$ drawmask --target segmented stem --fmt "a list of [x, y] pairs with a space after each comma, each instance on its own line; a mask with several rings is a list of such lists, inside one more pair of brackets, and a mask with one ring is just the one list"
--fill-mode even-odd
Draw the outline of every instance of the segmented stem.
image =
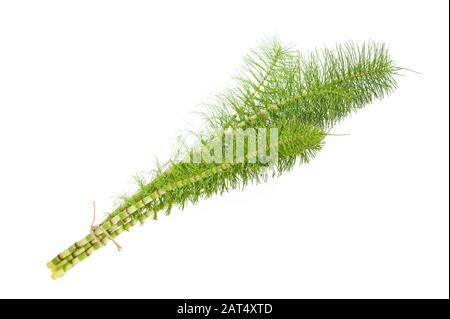
[[236, 87], [219, 96], [216, 103], [209, 104], [211, 115], [205, 118], [210, 127], [198, 143], [208, 144], [213, 138], [222, 137], [226, 128], [264, 128], [268, 130], [273, 127], [279, 129], [278, 162], [269, 164], [244, 162], [240, 163], [184, 163], [172, 158], [167, 164], [165, 171], [157, 171], [150, 183], [143, 183], [135, 194], [126, 198], [94, 231], [95, 235], [89, 234], [52, 259], [48, 264], [54, 279], [64, 275], [67, 271], [118, 235], [150, 217], [156, 220], [158, 212], [165, 209], [168, 214], [174, 204], [182, 208], [188, 203], [196, 203], [199, 199], [240, 187], [250, 182], [258, 182], [269, 173], [280, 174], [292, 168], [296, 161], [307, 162], [321, 149], [326, 132], [335, 124], [350, 114], [377, 98], [382, 98], [396, 88], [395, 74], [400, 70], [392, 61], [384, 45], [371, 42], [359, 46], [351, 43], [303, 56], [274, 40], [264, 43], [245, 58], [244, 71], [238, 74]]
[[[138, 223], [142, 223], [149, 217], [156, 218], [157, 212], [165, 207], [164, 203], [169, 195], [184, 188], [191, 188], [197, 185], [201, 187], [202, 181], [213, 176], [224, 182], [230, 181], [230, 176], [243, 178], [243, 172], [253, 174], [252, 179], [257, 175], [262, 176], [266, 173], [262, 166], [256, 163], [245, 162], [240, 164], [232, 163], [216, 163], [208, 164], [209, 168], [199, 173], [183, 179], [173, 181], [166, 186], [157, 190], [150, 195], [115, 213], [101, 223], [95, 231], [95, 237], [90, 233], [51, 260], [47, 265], [51, 270], [54, 279], [62, 276], [75, 265], [89, 256], [95, 251], [106, 244], [110, 239], [106, 232], [113, 238], [126, 231]], [[308, 162], [312, 156], [321, 149], [325, 132], [318, 128], [312, 127], [303, 127], [300, 123], [282, 130], [277, 148], [279, 147], [278, 170], [282, 171], [290, 169], [298, 158], [302, 162]], [[162, 203], [156, 203], [156, 207], [152, 205], [160, 198]], [[239, 173], [233, 172], [239, 166]], [[188, 166], [197, 164], [181, 163]], [[249, 154], [245, 157], [251, 156], [256, 154]], [[174, 199], [168, 200], [173, 203]]]

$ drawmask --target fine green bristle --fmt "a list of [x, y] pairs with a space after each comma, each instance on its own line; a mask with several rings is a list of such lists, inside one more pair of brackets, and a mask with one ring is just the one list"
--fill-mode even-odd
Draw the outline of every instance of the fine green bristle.
[[[206, 128], [198, 133], [198, 143], [186, 148], [183, 142], [176, 155], [164, 164], [158, 164], [148, 180], [135, 177], [138, 189], [133, 195], [123, 197], [121, 203], [106, 217], [93, 234], [89, 234], [53, 259], [48, 265], [56, 279], [93, 252], [124, 231], [129, 231], [136, 223], [143, 223], [148, 216], [156, 221], [158, 212], [170, 213], [173, 207], [183, 208], [204, 198], [241, 188], [251, 183], [266, 181], [268, 176], [276, 176], [292, 169], [295, 163], [307, 163], [319, 152], [330, 129], [338, 122], [376, 99], [380, 99], [391, 93], [396, 87], [395, 75], [401, 70], [392, 60], [384, 44], [372, 42], [357, 44], [351, 42], [307, 54], [301, 54], [290, 47], [282, 45], [278, 39], [270, 39], [262, 42], [244, 58], [244, 64], [235, 77], [235, 85], [217, 96], [207, 107], [204, 117]], [[245, 156], [232, 159], [238, 163], [224, 160], [228, 151], [226, 137], [230, 128], [236, 132], [254, 130], [265, 137], [255, 150], [248, 140], [242, 146]], [[275, 160], [263, 162], [260, 158], [254, 163], [252, 155], [264, 145], [268, 154], [272, 149], [277, 155]], [[198, 161], [193, 160], [199, 147], [208, 149], [207, 156], [220, 153], [222, 160], [212, 162], [203, 158]], [[211, 153], [209, 148], [219, 140], [221, 147]], [[276, 144], [269, 138], [273, 129], [277, 131]], [[233, 138], [230, 145], [237, 145]]]

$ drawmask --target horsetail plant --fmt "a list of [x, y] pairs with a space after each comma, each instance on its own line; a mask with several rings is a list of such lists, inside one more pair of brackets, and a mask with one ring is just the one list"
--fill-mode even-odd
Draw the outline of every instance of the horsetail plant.
[[296, 162], [307, 163], [322, 148], [324, 140], [333, 126], [347, 116], [375, 99], [381, 99], [396, 88], [395, 76], [402, 69], [393, 63], [384, 44], [370, 42], [358, 45], [351, 42], [303, 55], [288, 46], [284, 46], [276, 39], [264, 41], [246, 57], [241, 71], [237, 73], [235, 86], [221, 94], [208, 105], [208, 115], [204, 115], [208, 127], [201, 135], [196, 145], [189, 148], [184, 147], [164, 165], [159, 165], [148, 182], [138, 181], [139, 188], [135, 194], [128, 196], [97, 226], [92, 226], [90, 233], [53, 258], [48, 264], [54, 279], [63, 276], [67, 271], [118, 235], [150, 217], [156, 220], [159, 212], [165, 211], [168, 215], [174, 205], [184, 209], [186, 204], [198, 202], [201, 198], [205, 198], [267, 179], [269, 175], [278, 175], [290, 170]]

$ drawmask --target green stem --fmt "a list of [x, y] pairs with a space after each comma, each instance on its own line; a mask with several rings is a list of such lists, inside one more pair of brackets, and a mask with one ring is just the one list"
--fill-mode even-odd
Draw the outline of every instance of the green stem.
[[[95, 237], [90, 233], [53, 258], [47, 265], [52, 272], [52, 278], [55, 279], [62, 276], [75, 265], [89, 256], [95, 251], [105, 245], [110, 240], [109, 236], [113, 238], [126, 231], [138, 223], [142, 223], [151, 215], [154, 219], [158, 211], [145, 208], [151, 203], [168, 193], [194, 183], [199, 183], [203, 179], [226, 172], [232, 168], [236, 164], [230, 163], [220, 163], [218, 164], [210, 164], [213, 166], [199, 174], [183, 180], [172, 183], [137, 202], [118, 212], [114, 215], [110, 215], [105, 221], [103, 221], [95, 231]], [[300, 142], [306, 136], [300, 135], [281, 140], [278, 144], [280, 148]], [[308, 145], [304, 146], [302, 142], [302, 148], [292, 154], [292, 150], [282, 152], [282, 158], [296, 156], [300, 153], [308, 149]], [[313, 138], [311, 148], [317, 148], [317, 143], [321, 144], [322, 138], [327, 134], [319, 130], [315, 129], [319, 133], [316, 139]], [[96, 238], [100, 239], [99, 243]], [[160, 206], [160, 210], [164, 208]], [[106, 231], [110, 235], [106, 235]]]

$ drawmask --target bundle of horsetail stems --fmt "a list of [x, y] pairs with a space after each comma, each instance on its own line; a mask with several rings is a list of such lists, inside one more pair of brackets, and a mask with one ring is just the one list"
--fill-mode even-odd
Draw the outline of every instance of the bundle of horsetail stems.
[[[185, 147], [164, 165], [158, 165], [149, 180], [138, 182], [139, 189], [132, 195], [125, 197], [99, 225], [91, 227], [90, 233], [53, 258], [47, 265], [51, 271], [53, 280], [62, 276], [71, 268], [111, 241], [117, 236], [149, 218], [156, 220], [159, 212], [169, 213], [174, 205], [182, 209], [189, 203], [195, 204], [201, 199], [266, 180], [268, 176], [276, 176], [292, 169], [295, 163], [307, 163], [320, 151], [332, 127], [346, 117], [366, 105], [391, 93], [397, 86], [395, 78], [402, 69], [393, 62], [384, 44], [371, 41], [359, 44], [348, 42], [302, 55], [290, 46], [285, 46], [277, 39], [265, 39], [247, 55], [241, 69], [236, 73], [234, 86], [216, 97], [208, 106], [209, 111], [205, 117], [207, 129], [201, 134], [196, 144], [190, 147]], [[269, 133], [276, 129], [276, 159], [271, 161], [253, 160], [255, 148], [250, 147], [248, 140], [244, 143], [245, 155], [239, 161], [231, 162], [223, 160], [212, 161], [206, 157], [196, 161], [190, 160], [199, 146], [212, 156], [214, 150], [208, 148], [212, 141], [225, 140], [230, 130], [240, 130], [255, 129], [267, 144], [257, 147], [271, 152], [274, 145], [269, 140]], [[230, 139], [216, 153], [224, 154], [229, 150]], [[231, 138], [231, 145], [237, 144]]]

